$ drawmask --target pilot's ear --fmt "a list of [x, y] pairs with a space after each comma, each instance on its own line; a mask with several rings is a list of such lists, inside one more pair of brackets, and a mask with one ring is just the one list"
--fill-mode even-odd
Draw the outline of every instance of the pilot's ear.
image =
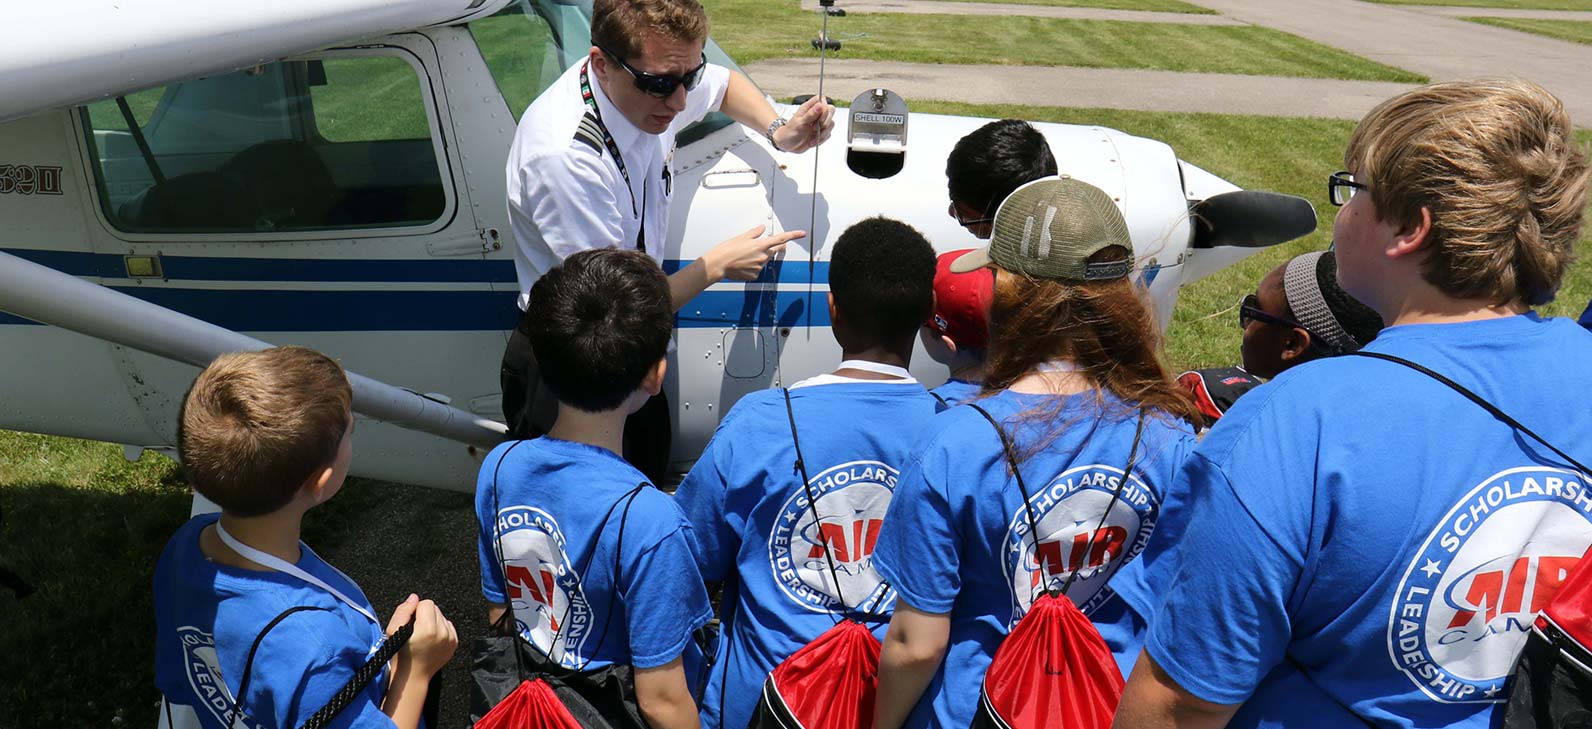
[[605, 78], [608, 70], [606, 55], [599, 48], [594, 45], [590, 49], [588, 53], [588, 61], [592, 71], [600, 77]]

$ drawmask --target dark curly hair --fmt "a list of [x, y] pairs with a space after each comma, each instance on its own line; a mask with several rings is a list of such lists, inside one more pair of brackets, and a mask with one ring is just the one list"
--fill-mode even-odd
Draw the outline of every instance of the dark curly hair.
[[852, 333], [867, 341], [841, 344], [859, 346], [885, 345], [893, 347], [912, 340], [933, 309], [933, 284], [936, 266], [935, 251], [920, 232], [906, 223], [880, 216], [861, 220], [843, 232], [835, 244], [830, 261], [830, 288], [837, 309], [841, 312]]

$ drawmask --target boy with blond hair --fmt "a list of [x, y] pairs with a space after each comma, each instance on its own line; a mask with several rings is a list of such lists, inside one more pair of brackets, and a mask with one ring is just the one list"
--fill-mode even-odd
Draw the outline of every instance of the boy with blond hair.
[[430, 678], [451, 658], [458, 641], [452, 625], [431, 601], [412, 595], [396, 609], [384, 627], [358, 585], [298, 541], [304, 513], [335, 496], [344, 482], [352, 455], [351, 389], [341, 367], [323, 354], [297, 346], [220, 356], [198, 376], [184, 400], [179, 425], [179, 452], [187, 479], [197, 493], [220, 507], [222, 512], [196, 516], [177, 531], [162, 553], [154, 579], [157, 644], [156, 683], [168, 703], [168, 725], [180, 714], [208, 729], [299, 726], [330, 703], [391, 633], [413, 621], [414, 632], [385, 674], [370, 682], [328, 726], [418, 728]]
[[1470, 81], [1420, 87], [1381, 104], [1362, 120], [1348, 142], [1344, 171], [1331, 175], [1337, 278], [1344, 290], [1376, 311], [1389, 325], [1358, 354], [1301, 363], [1239, 400], [1198, 446], [1178, 477], [1193, 500], [1163, 519], [1145, 553], [1145, 577], [1160, 605], [1133, 605], [1151, 618], [1148, 639], [1122, 698], [1117, 727], [1345, 727], [1350, 726], [1489, 727], [1510, 693], [1509, 674], [1534, 619], [1592, 543], [1587, 474], [1414, 364], [1445, 376], [1584, 462], [1592, 432], [1585, 396], [1592, 388], [1592, 337], [1570, 320], [1543, 318], [1531, 310], [1555, 297], [1581, 231], [1589, 168], [1563, 104], [1538, 85], [1523, 81]]

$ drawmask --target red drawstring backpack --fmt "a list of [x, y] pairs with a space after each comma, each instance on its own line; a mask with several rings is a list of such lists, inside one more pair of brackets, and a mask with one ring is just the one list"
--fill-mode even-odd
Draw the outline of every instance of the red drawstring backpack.
[[[1075, 570], [1057, 592], [1048, 586], [999, 646], [986, 673], [981, 689], [980, 702], [971, 725], [972, 729], [1107, 729], [1111, 725], [1125, 684], [1111, 651], [1093, 624], [1065, 594], [1077, 574]], [[1019, 470], [1014, 448], [1006, 433], [987, 411], [975, 404], [968, 404], [994, 426], [1021, 494], [1031, 537], [1037, 541], [1039, 535], [1028, 489]], [[1146, 416], [1141, 409], [1126, 467], [1096, 530], [1102, 529], [1131, 475]]]
[[533, 681], [525, 681], [477, 722], [475, 727], [511, 727], [515, 729], [582, 729], [582, 725], [576, 720], [548, 684], [540, 678]]
[[[873, 725], [881, 643], [862, 621], [842, 615], [836, 615], [836, 624], [781, 663], [770, 673], [747, 729], [871, 729]], [[795, 470], [801, 478], [815, 525], [822, 524], [800, 449], [789, 390], [785, 388], [784, 395], [796, 455]], [[824, 553], [838, 594], [840, 582], [833, 557], [827, 548]], [[877, 601], [862, 612], [870, 615], [878, 606]], [[840, 596], [842, 607], [846, 604], [844, 597]]]

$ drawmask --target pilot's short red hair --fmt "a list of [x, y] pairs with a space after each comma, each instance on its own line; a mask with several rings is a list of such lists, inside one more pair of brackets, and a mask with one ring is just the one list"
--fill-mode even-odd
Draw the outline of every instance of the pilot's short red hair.
[[698, 0], [595, 0], [592, 18], [592, 43], [616, 54], [625, 60], [634, 60], [642, 54], [644, 33], [653, 33], [671, 40], [686, 42], [705, 42], [709, 34], [710, 24], [706, 11]]

